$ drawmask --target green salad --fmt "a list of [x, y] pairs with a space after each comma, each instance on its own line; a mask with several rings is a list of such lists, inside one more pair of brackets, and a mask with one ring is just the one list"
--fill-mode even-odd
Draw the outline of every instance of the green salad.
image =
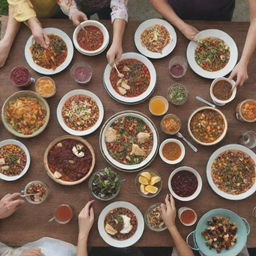
[[120, 180], [119, 175], [110, 168], [105, 168], [95, 173], [91, 181], [91, 189], [93, 194], [98, 198], [104, 200], [108, 200], [113, 198], [119, 192], [120, 184]]

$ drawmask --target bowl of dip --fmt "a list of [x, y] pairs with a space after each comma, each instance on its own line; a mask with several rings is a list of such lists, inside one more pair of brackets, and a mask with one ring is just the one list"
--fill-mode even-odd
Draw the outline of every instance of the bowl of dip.
[[13, 68], [10, 75], [10, 79], [15, 86], [20, 87], [27, 87], [31, 85], [35, 80], [36, 79], [32, 78], [30, 73], [28, 69], [22, 66], [18, 66], [14, 68]]
[[87, 63], [83, 62], [79, 62], [79, 63], [74, 64], [71, 69], [71, 75], [75, 82], [81, 85], [84, 85], [90, 82], [92, 77], [93, 71], [92, 72], [92, 67]]
[[196, 212], [192, 209], [187, 207], [182, 207], [180, 208], [179, 208], [178, 212], [178, 216], [181, 223], [185, 226], [191, 226], [195, 224], [197, 220], [197, 216]]
[[182, 78], [186, 73], [187, 69], [187, 62], [185, 57], [181, 56], [176, 56], [170, 59], [168, 67], [169, 73], [172, 77], [178, 79], [178, 78]]

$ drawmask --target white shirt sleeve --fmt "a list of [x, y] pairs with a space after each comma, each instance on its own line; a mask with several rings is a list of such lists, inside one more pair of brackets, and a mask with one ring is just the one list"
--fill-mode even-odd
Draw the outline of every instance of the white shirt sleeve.
[[113, 23], [115, 19], [124, 19], [127, 23], [128, 21], [128, 7], [127, 9], [128, 0], [111, 0], [111, 2], [110, 6], [112, 10], [111, 15], [111, 19]]

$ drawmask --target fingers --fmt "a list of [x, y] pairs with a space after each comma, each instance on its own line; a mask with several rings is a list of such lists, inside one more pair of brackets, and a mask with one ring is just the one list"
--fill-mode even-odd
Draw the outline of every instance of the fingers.
[[170, 203], [171, 206], [174, 210], [175, 208], [175, 201], [172, 195], [170, 194], [169, 193]]
[[16, 199], [18, 200], [11, 201], [8, 205], [8, 208], [14, 208], [15, 209], [20, 206], [24, 203], [24, 200], [20, 199]]
[[94, 211], [92, 206], [90, 209], [90, 218], [92, 222], [94, 219]]
[[82, 12], [81, 15], [82, 20], [84, 21], [88, 20], [87, 15], [86, 14]]
[[166, 209], [167, 211], [166, 206], [166, 205], [162, 203], [160, 206], [162, 214], [166, 213]]
[[107, 54], [107, 58], [108, 62], [111, 67], [114, 65], [115, 61], [115, 55], [108, 52]]
[[94, 202], [94, 200], [92, 200], [88, 202], [87, 203], [81, 211], [80, 214], [83, 214], [84, 216], [84, 214], [88, 216], [90, 215], [90, 209], [92, 205]]
[[44, 31], [44, 41], [47, 47], [49, 46], [50, 42], [50, 41], [46, 33]]
[[10, 200], [10, 201], [15, 199], [20, 196], [20, 193], [12, 193], [14, 194], [9, 194], [8, 198], [7, 196], [8, 200]]
[[228, 78], [230, 80], [234, 79], [235, 75], [236, 77], [236, 72], [237, 71], [233, 70]]
[[165, 198], [165, 202], [167, 210], [170, 210], [171, 208], [170, 199], [169, 198], [169, 194], [167, 194]]

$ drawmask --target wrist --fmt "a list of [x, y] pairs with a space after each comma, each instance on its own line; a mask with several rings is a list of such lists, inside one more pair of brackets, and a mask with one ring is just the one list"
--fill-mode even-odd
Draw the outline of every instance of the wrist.
[[177, 230], [177, 226], [176, 228], [175, 222], [174, 224], [169, 224], [167, 227], [170, 233], [172, 233], [172, 232]]
[[78, 236], [78, 240], [81, 241], [87, 241], [88, 239], [89, 232], [85, 231], [86, 232], [79, 232]]

